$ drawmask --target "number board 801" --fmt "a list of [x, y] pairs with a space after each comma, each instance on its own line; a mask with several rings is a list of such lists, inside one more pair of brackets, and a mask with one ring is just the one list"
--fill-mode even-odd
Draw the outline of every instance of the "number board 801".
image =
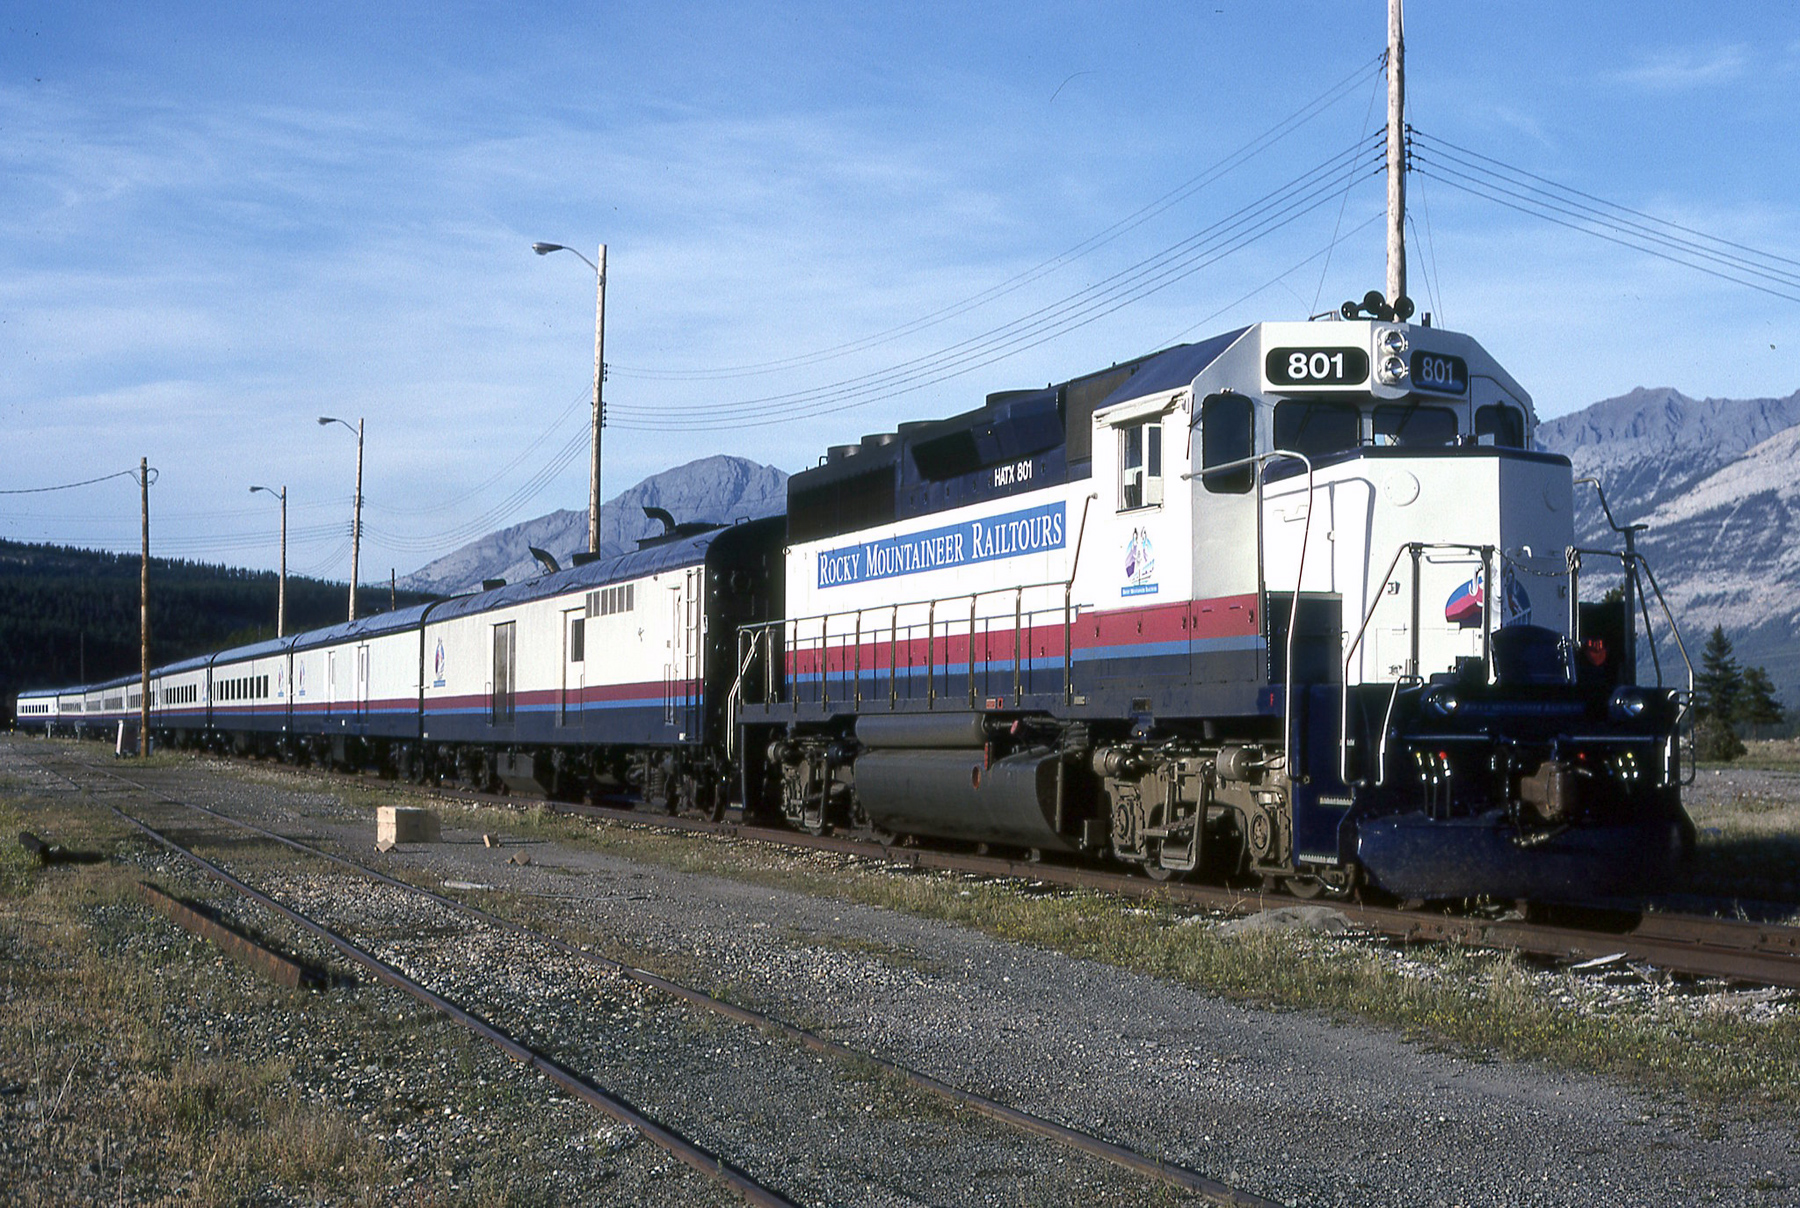
[[1273, 386], [1351, 386], [1367, 382], [1369, 374], [1369, 360], [1366, 352], [1358, 348], [1340, 346], [1319, 348], [1275, 348], [1267, 353], [1265, 363], [1266, 376]]

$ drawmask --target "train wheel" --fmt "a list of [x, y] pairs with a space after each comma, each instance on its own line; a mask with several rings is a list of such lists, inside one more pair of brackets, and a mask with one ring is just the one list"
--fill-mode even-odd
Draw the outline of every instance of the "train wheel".
[[1354, 890], [1354, 879], [1344, 878], [1337, 882], [1313, 875], [1300, 875], [1283, 878], [1283, 885], [1291, 895], [1306, 900], [1322, 898], [1341, 900], [1351, 897]]
[[1155, 881], [1167, 883], [1185, 880], [1193, 870], [1175, 869], [1164, 866], [1162, 862], [1162, 844], [1158, 841], [1146, 841], [1147, 858], [1142, 866], [1144, 873]]

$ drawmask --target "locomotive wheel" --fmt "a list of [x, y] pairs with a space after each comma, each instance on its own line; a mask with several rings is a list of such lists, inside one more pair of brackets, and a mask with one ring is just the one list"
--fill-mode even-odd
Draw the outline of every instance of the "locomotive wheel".
[[1306, 900], [1313, 900], [1323, 896], [1328, 892], [1328, 888], [1318, 877], [1308, 876], [1292, 876], [1283, 879], [1284, 887], [1292, 896]]
[[1144, 873], [1155, 881], [1167, 883], [1185, 880], [1193, 870], [1172, 869], [1164, 866], [1161, 860], [1162, 845], [1159, 840], [1146, 842], [1147, 858], [1142, 866]]
[[1351, 880], [1341, 884], [1334, 884], [1318, 876], [1310, 875], [1299, 875], [1283, 878], [1284, 887], [1294, 896], [1306, 900], [1322, 898], [1341, 900], [1351, 898], [1355, 885]]

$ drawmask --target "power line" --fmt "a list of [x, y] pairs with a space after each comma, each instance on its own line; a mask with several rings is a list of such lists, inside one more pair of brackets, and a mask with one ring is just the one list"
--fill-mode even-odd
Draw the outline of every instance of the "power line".
[[1313, 120], [1352, 92], [1369, 73], [1379, 74], [1385, 50], [1335, 83], [1319, 95], [1209, 167], [1144, 206], [1070, 248], [998, 284], [948, 306], [882, 332], [817, 351], [771, 361], [714, 369], [659, 369], [608, 364], [608, 372], [640, 380], [702, 381], [765, 374], [822, 362], [881, 345], [941, 323], [1015, 291], [1100, 248], [1180, 203]]
[[1421, 135], [1414, 171], [1463, 192], [1567, 228], [1787, 300], [1800, 301], [1800, 273], [1779, 267], [1800, 262], [1715, 236], [1606, 201], [1488, 157]]
[[686, 428], [734, 428], [813, 417], [860, 406], [940, 382], [994, 362], [1109, 315], [1211, 265], [1339, 196], [1339, 190], [1378, 164], [1376, 140], [1363, 140], [1197, 233], [1094, 284], [1021, 317], [944, 348], [888, 368], [806, 390], [683, 409], [679, 412], [621, 405], [614, 411], [616, 427], [638, 430], [676, 430]]
[[122, 477], [129, 477], [136, 481], [139, 471], [134, 468], [111, 474], [76, 482], [44, 487], [0, 490], [0, 495], [19, 495], [44, 493], [68, 490], [99, 483]]

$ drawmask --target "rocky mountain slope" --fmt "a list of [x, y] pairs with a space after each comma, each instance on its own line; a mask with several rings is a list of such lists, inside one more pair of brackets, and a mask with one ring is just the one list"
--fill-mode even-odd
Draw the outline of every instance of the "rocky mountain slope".
[[[1782, 399], [1695, 400], [1667, 388], [1638, 390], [1539, 425], [1541, 445], [1570, 457], [1577, 475], [1600, 478], [1617, 522], [1649, 524], [1639, 540], [1695, 659], [1713, 625], [1724, 625], [1741, 663], [1766, 666], [1785, 704], [1800, 705], [1800, 532], [1794, 522], [1800, 515], [1800, 392]], [[1591, 489], [1578, 486], [1578, 534], [1584, 546], [1617, 547]]]
[[[660, 531], [660, 525], [644, 516], [644, 506], [662, 507], [679, 522], [706, 521], [725, 523], [784, 511], [787, 474], [779, 469], [732, 456], [715, 455], [655, 475], [606, 502], [602, 510], [601, 553], [607, 556], [635, 549], [637, 539]], [[474, 589], [489, 577], [516, 581], [540, 574], [542, 569], [528, 548], [534, 546], [550, 553], [566, 568], [570, 554], [587, 549], [587, 511], [561, 510], [484, 536], [400, 579], [401, 588], [449, 595]]]

